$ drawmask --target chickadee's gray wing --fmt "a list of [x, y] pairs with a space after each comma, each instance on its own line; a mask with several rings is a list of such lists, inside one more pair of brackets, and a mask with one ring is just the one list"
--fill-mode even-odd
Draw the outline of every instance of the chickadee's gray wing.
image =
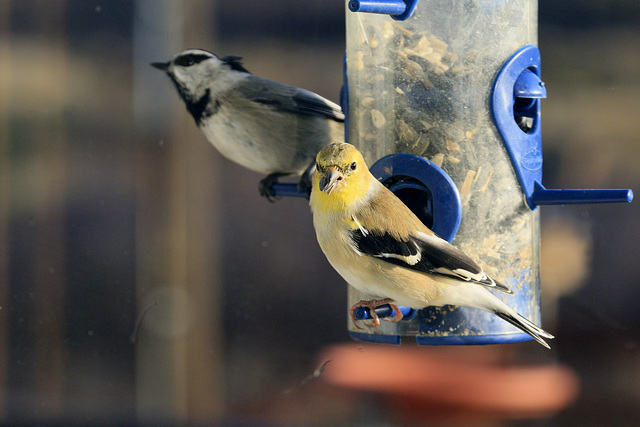
[[328, 118], [339, 122], [343, 122], [345, 118], [343, 113], [340, 107], [334, 103], [310, 91], [253, 75], [250, 75], [235, 87], [236, 91], [246, 98], [258, 103], [268, 106], [272, 108], [297, 114], [318, 116]]
[[352, 247], [360, 254], [372, 256], [393, 264], [431, 274], [453, 278], [474, 283], [493, 288], [512, 294], [513, 292], [506, 286], [488, 276], [472, 259], [463, 252], [446, 241], [434, 235], [430, 235], [420, 232], [416, 232], [405, 239], [400, 239], [386, 232], [365, 229], [361, 226], [351, 232]]

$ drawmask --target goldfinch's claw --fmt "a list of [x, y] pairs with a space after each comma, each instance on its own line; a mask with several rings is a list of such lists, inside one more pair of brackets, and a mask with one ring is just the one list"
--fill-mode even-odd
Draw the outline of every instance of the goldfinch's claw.
[[363, 324], [369, 328], [373, 328], [379, 326], [380, 324], [380, 320], [378, 316], [376, 314], [376, 317], [371, 320], [373, 321], [369, 324], [363, 321]]
[[395, 314], [393, 318], [391, 319], [386, 318], [383, 320], [386, 320], [395, 323], [399, 322], [403, 317], [403, 315], [399, 309], [395, 304], [388, 303], [392, 310], [394, 310]]
[[350, 310], [350, 315], [355, 327], [362, 330], [365, 328], [360, 327], [358, 323], [358, 319], [356, 318], [354, 313], [356, 308], [360, 307], [359, 306], [359, 303], [353, 305]]
[[363, 324], [369, 328], [380, 326], [380, 319], [375, 310], [378, 307], [382, 305], [388, 304], [395, 313], [393, 319], [384, 319], [395, 323], [401, 320], [403, 316], [401, 312], [395, 304], [391, 304], [395, 301], [389, 298], [378, 300], [362, 300], [352, 306], [350, 310], [350, 314], [355, 327], [359, 329], [364, 329], [358, 325], [358, 320], [355, 316], [355, 309], [361, 307], [369, 308], [369, 315], [372, 320], [368, 325], [363, 319]]

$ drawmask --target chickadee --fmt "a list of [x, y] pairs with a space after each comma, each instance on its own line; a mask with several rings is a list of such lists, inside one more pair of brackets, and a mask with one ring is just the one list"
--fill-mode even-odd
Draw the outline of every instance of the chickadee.
[[508, 287], [490, 277], [468, 255], [436, 235], [419, 220], [407, 206], [370, 173], [360, 153], [351, 144], [337, 143], [324, 148], [317, 156], [317, 168], [314, 175], [310, 202], [317, 239], [329, 262], [350, 285], [375, 299], [357, 302], [351, 309], [352, 322], [359, 328], [353, 311], [358, 307], [368, 307], [373, 319], [372, 328], [380, 324], [374, 308], [387, 303], [397, 313], [393, 321], [400, 321], [402, 315], [396, 304], [419, 309], [429, 306], [462, 305], [484, 310], [494, 314], [525, 332], [542, 345], [549, 348], [543, 338], [552, 339], [551, 335], [509, 307], [486, 289], [494, 289], [510, 294], [514, 294]]
[[152, 66], [167, 73], [196, 123], [210, 143], [225, 157], [253, 171], [269, 175], [260, 182], [260, 193], [271, 201], [275, 198], [270, 188], [280, 176], [310, 172], [317, 152], [332, 142], [344, 140], [344, 115], [338, 105], [312, 92], [254, 75], [247, 71], [240, 62], [241, 57], [229, 56], [221, 58], [210, 52], [198, 49], [189, 49], [175, 55], [168, 62], [153, 62]]

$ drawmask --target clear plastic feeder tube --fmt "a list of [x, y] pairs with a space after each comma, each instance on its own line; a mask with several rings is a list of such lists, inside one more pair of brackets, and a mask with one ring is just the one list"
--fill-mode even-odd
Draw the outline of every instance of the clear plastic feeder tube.
[[[539, 214], [528, 207], [510, 159], [492, 119], [489, 105], [493, 82], [503, 63], [521, 47], [537, 43], [537, 1], [525, 0], [497, 1], [419, 0], [412, 16], [401, 22], [386, 15], [347, 11], [348, 140], [361, 150], [370, 166], [383, 156], [394, 153], [410, 153], [424, 157], [442, 168], [452, 179], [459, 191], [462, 203], [462, 221], [453, 243], [475, 259], [490, 274], [511, 288], [516, 295], [496, 293], [503, 301], [534, 322], [540, 322], [539, 271]], [[411, 320], [396, 323], [384, 322], [377, 328], [356, 329], [349, 319], [349, 331], [358, 339], [387, 342], [402, 335], [416, 335], [420, 344], [482, 344], [529, 340], [527, 335], [493, 315], [471, 308], [444, 307], [423, 309]], [[350, 288], [348, 306], [368, 297]]]

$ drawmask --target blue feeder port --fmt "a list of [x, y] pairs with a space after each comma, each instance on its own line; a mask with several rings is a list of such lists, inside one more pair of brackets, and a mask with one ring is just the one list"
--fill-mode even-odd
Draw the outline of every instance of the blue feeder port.
[[548, 205], [631, 202], [634, 194], [631, 189], [577, 190], [556, 189], [548, 190], [542, 184], [542, 149], [540, 119], [541, 115], [540, 99], [547, 97], [546, 89], [540, 77], [540, 54], [537, 47], [529, 45], [516, 52], [503, 66], [496, 77], [491, 98], [491, 111], [497, 128], [512, 161], [513, 166], [522, 187], [527, 203], [532, 210], [539, 205]]

